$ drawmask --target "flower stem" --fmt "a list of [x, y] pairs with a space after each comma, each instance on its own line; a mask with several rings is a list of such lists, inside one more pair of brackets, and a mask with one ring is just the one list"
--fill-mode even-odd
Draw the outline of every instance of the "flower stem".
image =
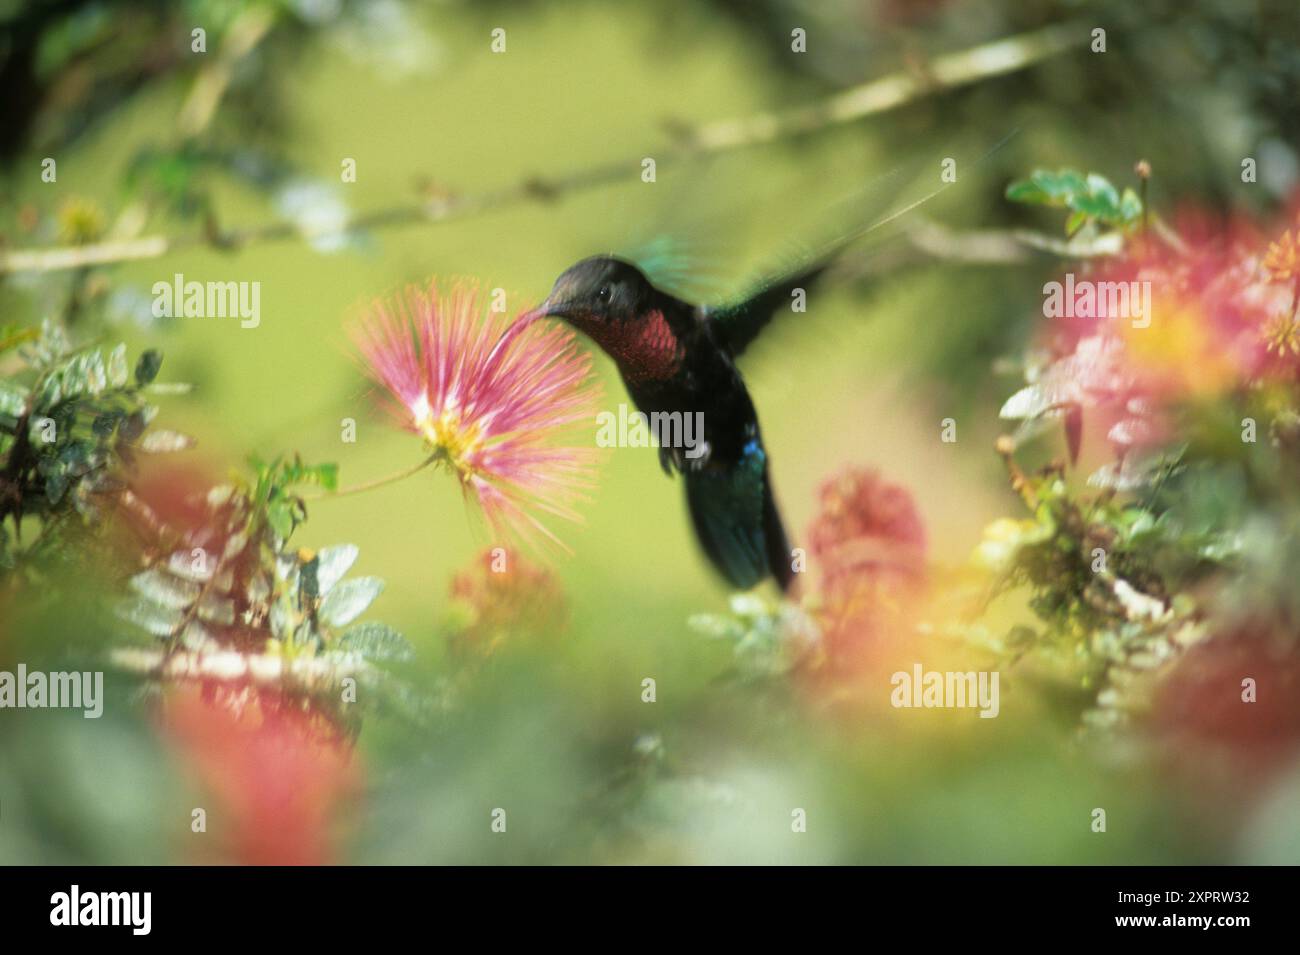
[[440, 460], [444, 455], [444, 451], [440, 449], [417, 464], [401, 471], [379, 478], [333, 491], [310, 495], [303, 495], [303, 500], [314, 500], [329, 499], [361, 493], [401, 481], [421, 471]]

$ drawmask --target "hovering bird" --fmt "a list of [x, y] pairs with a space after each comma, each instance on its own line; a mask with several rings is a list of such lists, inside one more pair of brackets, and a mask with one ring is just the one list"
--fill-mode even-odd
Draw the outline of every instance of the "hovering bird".
[[[781, 309], [792, 309], [796, 289], [806, 291], [831, 268], [849, 246], [906, 215], [952, 187], [954, 178], [872, 221], [861, 213], [862, 199], [896, 198], [904, 192], [900, 178], [925, 165], [907, 164], [881, 176], [840, 203], [855, 211], [851, 221], [870, 223], [832, 236], [779, 276], [761, 283], [739, 302], [715, 306], [693, 304], [663, 289], [632, 261], [609, 254], [582, 259], [560, 275], [548, 297], [529, 317], [556, 316], [586, 335], [613, 359], [637, 408], [646, 416], [700, 413], [704, 439], [689, 450], [660, 443], [660, 464], [668, 474], [681, 473], [694, 532], [708, 559], [731, 585], [748, 590], [770, 576], [788, 593], [794, 582], [793, 557], [773, 494], [767, 453], [755, 408], [735, 362]], [[1012, 129], [964, 169], [981, 165], [1019, 132]], [[670, 280], [686, 263], [651, 271]]]
[[831, 264], [827, 258], [763, 285], [736, 304], [714, 307], [692, 304], [657, 288], [634, 263], [612, 256], [595, 256], [578, 262], [560, 275], [547, 299], [529, 315], [560, 317], [592, 340], [615, 361], [634, 404], [644, 414], [699, 415], [703, 433], [690, 449], [666, 446], [660, 437], [659, 457], [666, 474], [681, 473], [695, 534], [709, 560], [733, 587], [749, 589], [771, 575], [786, 592], [793, 583], [792, 554], [772, 491], [768, 457], [755, 408], [735, 361], [781, 308], [790, 308], [797, 289], [807, 289]]

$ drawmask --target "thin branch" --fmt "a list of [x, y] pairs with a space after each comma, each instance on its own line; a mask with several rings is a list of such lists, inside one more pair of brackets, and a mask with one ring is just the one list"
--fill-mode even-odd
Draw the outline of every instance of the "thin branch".
[[[802, 136], [892, 110], [914, 101], [991, 78], [1026, 69], [1088, 41], [1087, 26], [1066, 22], [934, 58], [923, 71], [898, 71], [817, 102], [788, 110], [714, 122], [678, 132], [668, 148], [651, 151], [659, 165]], [[157, 235], [71, 247], [0, 251], [0, 275], [19, 272], [51, 272], [81, 267], [158, 258], [173, 250], [204, 244], [225, 248], [298, 238], [312, 240], [406, 224], [446, 222], [525, 201], [551, 201], [567, 193], [619, 181], [639, 166], [645, 153], [624, 160], [590, 166], [551, 178], [531, 177], [493, 191], [472, 195], [454, 195], [359, 214], [343, 224], [310, 229], [285, 221], [214, 234]]]
[[274, 24], [274, 14], [268, 9], [255, 7], [246, 11], [235, 20], [223, 40], [220, 52], [197, 77], [178, 115], [178, 127], [182, 137], [189, 139], [195, 138], [207, 129], [225, 95], [239, 63], [255, 49], [268, 34]]
[[304, 501], [326, 500], [363, 493], [381, 487], [390, 485], [406, 479], [423, 470], [447, 456], [442, 448], [420, 462], [401, 471], [334, 491], [324, 491], [319, 493], [299, 495]]

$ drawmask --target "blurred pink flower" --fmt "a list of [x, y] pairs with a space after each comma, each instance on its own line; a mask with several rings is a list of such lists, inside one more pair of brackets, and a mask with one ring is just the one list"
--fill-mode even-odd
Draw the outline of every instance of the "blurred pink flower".
[[833, 679], [868, 672], [909, 641], [910, 622], [926, 588], [926, 531], [912, 493], [870, 469], [850, 467], [826, 479], [820, 488], [820, 510], [807, 531], [809, 550], [821, 572], [819, 620], [824, 637], [825, 675]]
[[1134, 236], [1123, 257], [1089, 263], [1079, 278], [1095, 289], [1129, 289], [1129, 296], [1141, 296], [1143, 314], [1121, 313], [1085, 315], [1059, 314], [1042, 327], [1043, 343], [1027, 369], [1027, 384], [1005, 402], [1000, 417], [1021, 422], [1012, 438], [1018, 445], [1059, 420], [1065, 422], [1071, 462], [1078, 458], [1086, 418], [1089, 433], [1106, 438], [1117, 460], [1089, 479], [1100, 485], [1128, 491], [1148, 480], [1148, 468], [1179, 431], [1190, 409], [1265, 385], [1292, 382], [1300, 371], [1300, 316], [1297, 312], [1300, 240], [1287, 229], [1271, 242], [1255, 224], [1241, 216], [1211, 217], [1186, 209], [1177, 217], [1177, 239]]
[[214, 683], [186, 684], [170, 687], [159, 711], [162, 731], [194, 781], [216, 801], [219, 836], [212, 845], [200, 844], [198, 861], [261, 865], [318, 865], [336, 861], [339, 824], [347, 819], [366, 783], [363, 769], [353, 757], [351, 738], [333, 716], [308, 700], [280, 690], [261, 690], [248, 685], [225, 686]]
[[457, 474], [467, 496], [473, 494], [495, 531], [513, 530], [528, 540], [539, 534], [562, 547], [561, 541], [536, 517], [537, 510], [570, 520], [579, 519], [571, 505], [592, 483], [597, 453], [594, 444], [588, 448], [555, 445], [554, 440], [578, 423], [595, 420], [600, 388], [590, 375], [591, 355], [579, 349], [573, 333], [561, 326], [510, 317], [490, 310], [472, 285], [454, 284], [445, 298], [433, 283], [427, 291], [415, 287], [375, 303], [355, 329], [354, 339], [371, 375], [397, 399], [393, 410], [405, 428], [423, 437], [431, 454]]
[[566, 599], [558, 578], [548, 569], [530, 562], [521, 554], [512, 554], [499, 547], [479, 555], [470, 566], [454, 575], [450, 590], [452, 601], [461, 619], [449, 635], [449, 646], [455, 656], [463, 660], [488, 658], [507, 644], [525, 644], [555, 636], [566, 628], [569, 616]]
[[809, 547], [822, 569], [822, 589], [827, 595], [853, 590], [861, 580], [893, 579], [915, 580], [924, 575], [926, 532], [912, 495], [903, 486], [887, 481], [875, 470], [851, 467], [826, 479], [819, 489], [820, 509], [808, 532]]

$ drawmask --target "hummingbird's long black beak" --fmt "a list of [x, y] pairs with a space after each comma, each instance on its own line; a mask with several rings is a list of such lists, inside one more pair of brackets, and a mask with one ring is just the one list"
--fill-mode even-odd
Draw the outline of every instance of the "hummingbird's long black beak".
[[564, 317], [566, 312], [565, 303], [555, 301], [553, 294], [535, 308], [525, 313], [525, 318], [530, 321], [545, 317]]

